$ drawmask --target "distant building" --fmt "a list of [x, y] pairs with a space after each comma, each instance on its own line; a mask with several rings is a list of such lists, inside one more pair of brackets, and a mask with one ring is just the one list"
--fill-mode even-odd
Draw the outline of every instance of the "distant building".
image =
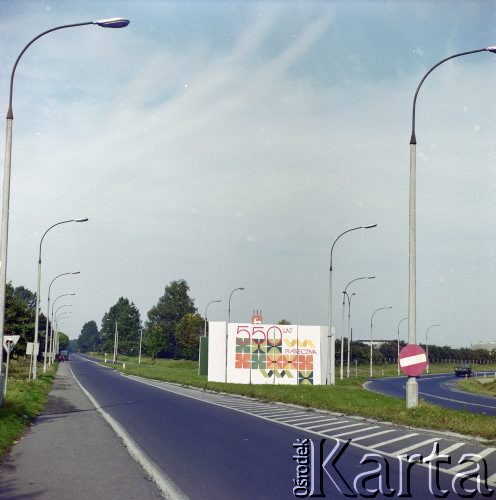
[[496, 350], [496, 341], [485, 343], [481, 342], [483, 341], [479, 341], [474, 344], [473, 344], [468, 348], [475, 350], [479, 349], [486, 350], [490, 352], [494, 350]]
[[[394, 339], [388, 339], [386, 340], [372, 340], [372, 344], [373, 348], [379, 348], [386, 343], [389, 343], [395, 341]], [[369, 338], [368, 340], [357, 339], [356, 342], [359, 342], [369, 346], [370, 346], [371, 343]]]
[[254, 324], [263, 324], [263, 320], [262, 311], [260, 310], [253, 310], [253, 312], [251, 318], [251, 323]]

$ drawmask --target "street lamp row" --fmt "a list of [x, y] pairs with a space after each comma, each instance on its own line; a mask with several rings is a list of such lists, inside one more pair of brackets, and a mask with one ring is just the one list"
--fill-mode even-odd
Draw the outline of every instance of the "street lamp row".
[[[47, 34], [62, 29], [90, 25], [94, 25], [106, 28], [123, 28], [129, 24], [129, 20], [118, 17], [93, 21], [63, 25], [52, 28], [41, 33], [28, 42], [22, 50], [15, 61], [10, 77], [9, 96], [7, 116], [5, 148], [4, 171], [1, 224], [0, 249], [0, 347], [3, 343], [3, 339], [5, 323], [5, 307], [8, 247], [8, 236], [10, 193], [11, 162], [12, 150], [13, 109], [12, 105], [14, 81], [16, 69], [20, 60], [29, 47], [37, 40]], [[3, 352], [0, 348], [0, 388], [3, 388]], [[0, 389], [0, 406], [2, 405], [3, 399], [3, 391]], [[37, 324], [34, 335], [37, 336]], [[37, 315], [39, 305], [37, 303]], [[39, 301], [38, 297], [39, 293], [37, 295], [37, 302]], [[35, 367], [33, 374], [37, 371]]]
[[339, 239], [344, 235], [350, 232], [361, 229], [368, 229], [377, 227], [377, 223], [355, 227], [347, 230], [341, 233], [334, 241], [331, 248], [330, 255], [329, 278], [328, 307], [328, 361], [326, 377], [326, 385], [335, 385], [335, 331], [332, 324], [332, 282], [333, 260], [333, 253], [334, 247]]

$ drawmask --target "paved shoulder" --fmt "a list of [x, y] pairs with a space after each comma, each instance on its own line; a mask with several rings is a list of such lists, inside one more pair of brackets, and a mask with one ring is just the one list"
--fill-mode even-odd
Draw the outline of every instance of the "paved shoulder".
[[61, 363], [48, 401], [43, 413], [25, 435], [0, 464], [0, 498], [67, 499], [75, 500], [90, 498], [149, 499], [162, 498], [159, 490], [145, 475], [143, 469], [129, 455], [124, 445], [79, 387], [72, 376], [67, 363]]

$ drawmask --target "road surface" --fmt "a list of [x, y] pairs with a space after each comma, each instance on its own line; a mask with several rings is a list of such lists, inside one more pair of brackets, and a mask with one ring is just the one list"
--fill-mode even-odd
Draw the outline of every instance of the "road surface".
[[[422, 432], [335, 414], [311, 411], [292, 406], [255, 401], [240, 397], [215, 394], [161, 382], [148, 381], [126, 376], [77, 355], [72, 355], [70, 364], [75, 377], [110, 421], [116, 422], [125, 439], [129, 438], [144, 460], [156, 473], [156, 479], [165, 493], [173, 491], [172, 498], [180, 494], [193, 499], [294, 499], [293, 490], [298, 464], [293, 457], [297, 440], [309, 439], [315, 445], [317, 494], [322, 489], [327, 498], [346, 498], [344, 493], [366, 493], [365, 489], [379, 488], [385, 494], [389, 487], [405, 494], [408, 486], [414, 498], [435, 498], [428, 487], [437, 488], [429, 479], [428, 463], [410, 467], [410, 483], [407, 487], [406, 464], [397, 459], [398, 454], [429, 456], [435, 444], [450, 456], [451, 464], [441, 466], [440, 485], [455, 497], [452, 483], [456, 474], [470, 469], [471, 463], [457, 463], [464, 453], [473, 453], [488, 464], [488, 489], [496, 487], [496, 456], [494, 448], [484, 447], [470, 441], [456, 440], [439, 434]], [[330, 457], [325, 469], [331, 477], [318, 465], [319, 445], [324, 438], [323, 459]], [[364, 485], [359, 481], [379, 467], [382, 471], [380, 477], [370, 478]], [[367, 453], [374, 454], [376, 462], [362, 463]], [[322, 477], [322, 486], [318, 485], [319, 471]], [[353, 440], [347, 448], [344, 443], [347, 439]], [[380, 494], [375, 498], [387, 498]]]
[[[461, 380], [452, 374], [438, 374], [434, 375], [424, 375], [418, 379], [419, 389], [419, 397], [426, 401], [446, 408], [458, 410], [466, 410], [476, 413], [487, 414], [485, 415], [496, 416], [496, 398], [482, 395], [465, 392], [457, 388], [457, 382]], [[398, 377], [378, 379], [367, 382], [366, 387], [370, 390], [381, 393], [400, 398], [405, 398], [405, 384], [407, 379], [404, 375], [403, 377]], [[490, 375], [494, 375], [493, 371]]]

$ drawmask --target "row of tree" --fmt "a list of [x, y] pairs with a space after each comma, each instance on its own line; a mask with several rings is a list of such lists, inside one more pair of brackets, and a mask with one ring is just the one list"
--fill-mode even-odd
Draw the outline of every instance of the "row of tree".
[[140, 335], [143, 334], [143, 352], [153, 358], [160, 357], [188, 359], [198, 359], [198, 338], [203, 333], [204, 319], [198, 314], [193, 300], [189, 295], [189, 286], [185, 280], [176, 280], [166, 286], [164, 293], [153, 307], [147, 313], [147, 321], [142, 325], [139, 311], [133, 302], [126, 298], [122, 297], [103, 315], [100, 331], [95, 321], [90, 321], [84, 324], [78, 339], [77, 348], [83, 352], [92, 351], [113, 353], [116, 329], [118, 330], [119, 346], [119, 353], [129, 355], [137, 354], [139, 347]]
[[[153, 358], [162, 357], [181, 359], [197, 359], [199, 337], [203, 334], [204, 320], [198, 313], [193, 300], [189, 295], [189, 286], [185, 280], [173, 281], [165, 287], [164, 293], [147, 313], [147, 319], [142, 326], [139, 311], [135, 305], [126, 298], [121, 297], [103, 316], [100, 331], [95, 321], [89, 321], [83, 327], [77, 342], [77, 348], [83, 352], [91, 351], [113, 353], [115, 330], [117, 325], [119, 340], [119, 353], [130, 355], [138, 353], [141, 331], [143, 335], [143, 352]], [[448, 346], [433, 346], [429, 347], [429, 359], [471, 360], [484, 363], [496, 361], [496, 351], [492, 353], [484, 350], [463, 349], [455, 349]], [[386, 360], [397, 360], [397, 341], [390, 341], [373, 350], [374, 362], [380, 362]], [[370, 346], [360, 342], [352, 342], [351, 358], [362, 364], [370, 361]], [[340, 359], [340, 342], [338, 338], [336, 348], [336, 359]], [[281, 320], [278, 324], [290, 324], [288, 320]], [[406, 343], [400, 342], [400, 348], [404, 347]], [[346, 354], [347, 341], [344, 346]]]
[[[27, 342], [34, 342], [34, 334], [36, 303], [36, 294], [23, 286], [19, 286], [14, 288], [11, 282], [6, 284], [5, 335], [19, 335], [20, 338], [13, 351], [13, 355], [24, 355], [26, 351]], [[40, 353], [44, 351], [45, 339], [45, 334], [47, 318], [44, 314], [40, 312], [39, 317], [39, 331]], [[67, 347], [69, 339], [64, 333], [60, 333], [60, 348], [63, 349]]]
[[[483, 349], [456, 348], [452, 348], [448, 346], [441, 346], [429, 345], [429, 360], [437, 360], [470, 361], [476, 363], [496, 363], [496, 349], [491, 352]], [[389, 360], [397, 361], [398, 346], [397, 341], [392, 340], [383, 344], [378, 347], [373, 349], [373, 359], [374, 363], [380, 363]], [[370, 345], [362, 342], [352, 342], [351, 347], [350, 356], [353, 361], [357, 360], [359, 364], [370, 362]], [[340, 358], [340, 340], [336, 341], [336, 358]], [[344, 341], [344, 355], [346, 360], [347, 354], [347, 341]], [[400, 340], [400, 350], [407, 344]], [[424, 349], [427, 347], [421, 344]]]

